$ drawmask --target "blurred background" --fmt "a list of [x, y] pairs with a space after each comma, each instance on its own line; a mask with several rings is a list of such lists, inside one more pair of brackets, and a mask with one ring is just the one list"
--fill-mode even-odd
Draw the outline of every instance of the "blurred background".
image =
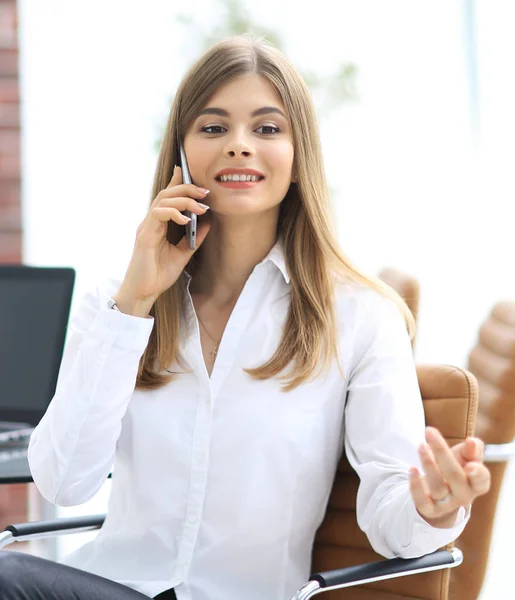
[[[326, 169], [336, 208], [339, 237], [343, 250], [363, 270], [375, 275], [388, 266], [412, 274], [420, 284], [416, 361], [465, 365], [479, 328], [496, 302], [515, 299], [513, 212], [515, 201], [515, 84], [513, 76], [515, 4], [507, 0], [389, 0], [318, 0], [315, 6], [289, 1], [198, 0], [194, 2], [105, 0], [0, 0], [0, 261], [40, 266], [72, 266], [77, 273], [72, 312], [88, 288], [109, 275], [123, 276], [132, 251], [136, 229], [147, 210], [161, 133], [176, 89], [187, 68], [209, 46], [230, 35], [250, 30], [265, 36], [285, 53], [309, 83], [318, 115]], [[515, 495], [513, 464], [508, 467], [496, 519], [488, 573], [481, 599], [496, 598], [510, 581], [511, 548], [515, 527], [510, 511]], [[30, 516], [47, 510], [32, 485], [2, 490], [1, 521], [12, 523], [28, 487]], [[105, 512], [110, 483], [87, 505], [57, 510], [60, 515]], [[63, 537], [48, 551], [58, 558], [89, 537]]]

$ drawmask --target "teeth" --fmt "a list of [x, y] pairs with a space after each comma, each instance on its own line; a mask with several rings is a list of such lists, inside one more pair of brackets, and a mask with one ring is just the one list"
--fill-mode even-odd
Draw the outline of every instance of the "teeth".
[[231, 174], [229, 175], [223, 175], [218, 178], [223, 182], [232, 181], [236, 182], [241, 181], [256, 181], [260, 179], [260, 177], [259, 176], [251, 175], [236, 175]]

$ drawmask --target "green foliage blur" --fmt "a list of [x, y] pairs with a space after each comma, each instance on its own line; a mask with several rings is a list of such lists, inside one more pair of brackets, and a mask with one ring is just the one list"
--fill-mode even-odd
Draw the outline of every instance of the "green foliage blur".
[[[245, 5], [245, 0], [213, 0], [213, 14], [217, 15], [218, 21], [208, 33], [202, 32], [195, 22], [194, 18], [185, 13], [177, 15], [176, 22], [184, 28], [187, 35], [189, 34], [199, 41], [199, 55], [206, 51], [217, 43], [229, 37], [245, 33], [252, 33], [265, 38], [277, 48], [287, 54], [282, 36], [279, 32], [256, 22], [250, 17]], [[317, 112], [328, 118], [333, 111], [338, 110], [345, 104], [357, 100], [356, 82], [358, 71], [356, 64], [348, 62], [340, 62], [330, 76], [321, 76], [312, 71], [296, 66], [301, 75], [313, 94], [317, 96], [316, 106]], [[156, 142], [156, 151], [160, 148], [161, 135]], [[172, 96], [169, 105], [174, 101]]]

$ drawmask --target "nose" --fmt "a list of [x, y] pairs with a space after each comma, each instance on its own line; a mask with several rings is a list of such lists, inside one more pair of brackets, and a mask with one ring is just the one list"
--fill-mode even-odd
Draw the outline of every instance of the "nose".
[[227, 143], [225, 147], [224, 152], [227, 157], [237, 157], [241, 156], [246, 157], [252, 156], [254, 154], [254, 150], [252, 146], [248, 143], [243, 135], [241, 135], [232, 137]]

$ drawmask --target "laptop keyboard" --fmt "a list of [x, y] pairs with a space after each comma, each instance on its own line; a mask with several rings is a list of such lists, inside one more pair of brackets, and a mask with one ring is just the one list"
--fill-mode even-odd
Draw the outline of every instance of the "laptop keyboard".
[[33, 432], [34, 427], [28, 424], [24, 423], [16, 423], [0, 422], [0, 443], [1, 443], [19, 440], [27, 440]]

